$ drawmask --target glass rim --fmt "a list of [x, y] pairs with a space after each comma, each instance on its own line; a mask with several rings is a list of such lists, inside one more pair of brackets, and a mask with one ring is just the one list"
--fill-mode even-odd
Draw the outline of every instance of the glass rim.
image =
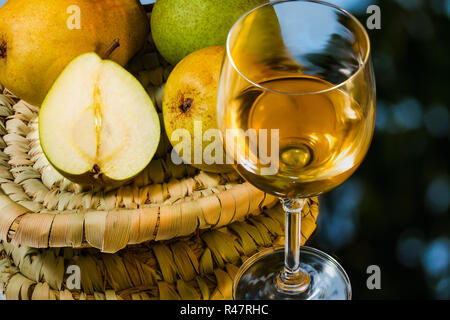
[[[365, 68], [370, 58], [371, 52], [371, 48], [370, 39], [367, 31], [360, 21], [352, 14], [346, 10], [336, 5], [320, 0], [277, 0], [275, 1], [271, 1], [258, 6], [250, 10], [241, 16], [232, 26], [228, 34], [226, 44], [226, 54], [234, 70], [249, 83], [263, 90], [280, 94], [297, 95], [312, 95], [325, 93], [340, 88], [353, 79]], [[273, 7], [277, 4], [284, 3], [286, 2], [309, 2], [334, 8], [350, 18], [351, 20], [355, 22], [358, 28], [361, 29], [365, 39], [367, 47], [367, 51], [364, 57], [363, 62], [359, 65], [357, 70], [343, 81], [329, 88], [323, 90], [307, 92], [284, 92], [268, 88], [256, 82], [251, 80], [239, 70], [235, 63], [230, 51], [231, 36], [236, 27], [247, 17], [253, 12], [258, 10], [266, 6], [271, 6]]]

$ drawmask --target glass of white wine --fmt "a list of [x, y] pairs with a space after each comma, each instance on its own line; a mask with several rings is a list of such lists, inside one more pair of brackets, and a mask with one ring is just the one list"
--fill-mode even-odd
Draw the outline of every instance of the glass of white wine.
[[228, 35], [226, 56], [223, 63], [218, 95], [218, 117], [228, 158], [233, 160], [235, 168], [242, 177], [259, 189], [279, 197], [286, 213], [285, 247], [274, 247], [261, 252], [247, 260], [240, 269], [233, 286], [233, 298], [238, 299], [351, 299], [350, 281], [343, 268], [333, 258], [318, 250], [301, 246], [301, 211], [308, 198], [329, 191], [344, 182], [358, 167], [368, 151], [373, 135], [375, 119], [375, 82], [370, 55], [370, 43], [366, 30], [354, 16], [334, 5], [319, 1], [281, 0], [264, 4], [247, 13], [236, 22]]

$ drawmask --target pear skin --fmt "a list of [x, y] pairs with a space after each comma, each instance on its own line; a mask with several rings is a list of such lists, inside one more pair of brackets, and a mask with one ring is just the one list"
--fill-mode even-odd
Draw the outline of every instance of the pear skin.
[[138, 0], [115, 0], [103, 1], [81, 0], [60, 0], [56, 1], [40, 0], [8, 0], [0, 9], [0, 82], [17, 96], [32, 104], [40, 106], [54, 82], [69, 62], [81, 54], [89, 52], [95, 52], [100, 55], [104, 55], [113, 41], [118, 38], [121, 46], [115, 50], [109, 58], [123, 66], [144, 46], [149, 30], [149, 21], [143, 8]]
[[[194, 125], [196, 121], [200, 121], [202, 125], [202, 133], [204, 133], [209, 129], [218, 129], [217, 116], [217, 98], [218, 84], [225, 50], [223, 46], [214, 46], [199, 50], [185, 57], [174, 69], [170, 75], [166, 84], [163, 99], [163, 115], [165, 128], [169, 139], [174, 147], [180, 141], [174, 141], [172, 135], [174, 131], [180, 128], [188, 130], [192, 139], [191, 143], [192, 149], [190, 159], [184, 158], [184, 154], [179, 154], [185, 161], [202, 170], [212, 172], [228, 172], [234, 170], [231, 165], [227, 165], [225, 159], [225, 151], [222, 164], [194, 164]], [[203, 144], [202, 154], [209, 142], [205, 141]]]
[[206, 47], [213, 46], [224, 46], [226, 41], [228, 32], [236, 21], [244, 14], [248, 11], [264, 3], [269, 2], [267, 0], [163, 0], [158, 0], [155, 5], [152, 12], [151, 23], [152, 35], [159, 52], [169, 62], [174, 65], [191, 53]]

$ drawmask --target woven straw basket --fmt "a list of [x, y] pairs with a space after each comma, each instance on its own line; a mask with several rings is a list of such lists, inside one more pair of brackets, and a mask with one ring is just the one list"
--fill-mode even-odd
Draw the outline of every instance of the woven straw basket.
[[[191, 237], [159, 242], [154, 242], [128, 247], [115, 254], [106, 254], [94, 249], [33, 249], [25, 246], [17, 247], [7, 243], [0, 243], [0, 285], [6, 299], [36, 300], [75, 299], [101, 300], [132, 299], [136, 300], [147, 299], [181, 299], [185, 300], [202, 299], [231, 299], [232, 281], [239, 267], [247, 258], [261, 249], [283, 242], [284, 226], [284, 213], [279, 205], [271, 209], [265, 209], [262, 214], [242, 222], [236, 222], [220, 229], [206, 231]], [[303, 212], [302, 231], [302, 244], [306, 241], [315, 229], [315, 222], [318, 212], [318, 203], [314, 200], [310, 200], [307, 207]], [[66, 272], [73, 265], [80, 267], [81, 283], [81, 290], [73, 289], [69, 286], [70, 281]]]
[[[175, 165], [170, 158], [170, 144], [164, 132], [155, 157], [147, 168], [130, 183], [114, 190], [104, 189], [85, 189], [61, 176], [49, 163], [40, 147], [38, 129], [38, 109], [17, 98], [0, 84], [0, 285], [8, 299], [231, 299], [231, 284], [238, 267], [249, 256], [264, 248], [283, 242], [284, 226], [284, 215], [275, 198], [258, 190], [242, 180], [235, 172], [224, 174], [205, 173], [187, 165]], [[146, 47], [127, 67], [142, 82], [160, 112], [164, 84], [172, 68], [157, 53], [150, 37]], [[302, 243], [306, 241], [315, 229], [318, 212], [318, 199], [313, 197], [305, 206], [302, 213]], [[69, 289], [67, 268], [72, 265], [80, 266], [81, 274], [81, 288]]]

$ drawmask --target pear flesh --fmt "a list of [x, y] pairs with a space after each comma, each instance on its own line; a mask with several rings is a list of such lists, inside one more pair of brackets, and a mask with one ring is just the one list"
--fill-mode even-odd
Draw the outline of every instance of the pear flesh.
[[155, 153], [160, 139], [160, 122], [153, 104], [145, 90], [137, 80], [117, 63], [102, 59], [94, 53], [88, 53], [80, 56], [71, 62], [56, 81], [43, 103], [39, 116], [39, 130], [41, 146], [49, 162], [60, 172], [72, 181], [84, 184], [103, 184], [127, 181], [135, 176], [148, 165]]

